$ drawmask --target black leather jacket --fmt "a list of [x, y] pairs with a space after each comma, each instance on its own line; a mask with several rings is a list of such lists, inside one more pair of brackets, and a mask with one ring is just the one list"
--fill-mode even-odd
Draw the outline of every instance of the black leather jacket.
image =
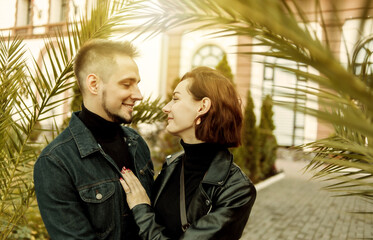
[[[212, 162], [197, 191], [199, 191], [192, 200], [187, 211], [187, 217], [191, 225], [181, 236], [180, 239], [197, 239], [232, 240], [240, 238], [249, 216], [256, 197], [256, 190], [253, 184], [233, 161], [233, 156], [227, 149], [219, 152]], [[141, 204], [132, 209], [136, 222], [140, 228], [140, 236], [144, 239], [170, 239], [161, 233], [164, 227], [155, 222], [155, 216], [153, 210], [149, 205]], [[157, 203], [158, 198], [163, 189], [176, 167], [181, 161], [182, 153], [177, 156], [171, 157], [167, 159], [161, 172], [157, 178], [159, 189], [154, 199], [153, 206]], [[171, 202], [176, 199], [170, 199]]]

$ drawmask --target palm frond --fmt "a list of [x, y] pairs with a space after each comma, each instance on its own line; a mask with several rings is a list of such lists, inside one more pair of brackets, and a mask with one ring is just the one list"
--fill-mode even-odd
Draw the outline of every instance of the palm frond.
[[[333, 175], [333, 179], [342, 184], [332, 185], [330, 189], [337, 186], [340, 192], [342, 185], [346, 186], [345, 191], [350, 195], [360, 195], [366, 198], [373, 198], [370, 191], [373, 171], [372, 167], [373, 117], [373, 93], [372, 86], [367, 86], [364, 81], [364, 76], [354, 76], [350, 66], [346, 68], [334, 55], [330, 47], [325, 18], [323, 14], [321, 1], [317, 0], [313, 1], [316, 16], [311, 16], [315, 19], [321, 19], [321, 26], [324, 32], [326, 41], [319, 38], [316, 30], [311, 27], [309, 17], [299, 5], [300, 1], [244, 0], [160, 0], [150, 5], [144, 5], [136, 11], [145, 21], [139, 29], [139, 35], [146, 34], [150, 37], [160, 32], [182, 26], [186, 26], [193, 31], [206, 28], [215, 29], [212, 37], [237, 36], [246, 36], [256, 40], [242, 44], [240, 46], [252, 46], [253, 52], [237, 52], [248, 56], [255, 55], [277, 58], [282, 62], [300, 63], [317, 72], [316, 74], [291, 68], [289, 65], [276, 63], [272, 66], [304, 78], [311, 82], [317, 83], [319, 87], [315, 89], [291, 86], [292, 91], [284, 91], [281, 96], [290, 102], [276, 102], [282, 106], [291, 108], [304, 113], [309, 114], [333, 124], [335, 131], [335, 136], [304, 145], [299, 147], [315, 155], [308, 169], [322, 169], [316, 176], [324, 176]], [[304, 106], [294, 106], [295, 99], [300, 96], [293, 92], [300, 92], [309, 97], [307, 101], [313, 102], [316, 107]], [[363, 20], [367, 15], [371, 1], [366, 0], [361, 15]], [[338, 21], [338, 5], [336, 1], [332, 8], [335, 12], [334, 19]], [[356, 192], [350, 192], [351, 186], [359, 186], [363, 188]], [[356, 172], [345, 172], [352, 167], [360, 170]], [[254, 51], [259, 45], [264, 51]]]
[[[59, 133], [58, 125], [55, 121], [55, 117], [60, 113], [51, 114], [51, 110], [65, 103], [70, 98], [63, 95], [70, 90], [74, 83], [73, 78], [73, 61], [78, 48], [85, 42], [94, 38], [109, 38], [119, 25], [128, 18], [122, 13], [132, 9], [126, 1], [98, 1], [98, 4], [89, 15], [83, 17], [69, 26], [66, 35], [59, 31], [56, 38], [49, 37], [45, 39], [45, 54], [42, 58], [42, 66], [32, 57], [32, 64], [26, 64], [25, 57], [26, 49], [21, 39], [1, 38], [0, 44], [1, 88], [0, 105], [1, 109], [0, 144], [0, 179], [1, 183], [0, 192], [1, 199], [0, 208], [0, 239], [7, 239], [15, 227], [20, 224], [24, 214], [34, 200], [34, 195], [32, 179], [32, 171], [33, 165], [42, 148], [49, 141], [47, 136], [37, 142], [31, 141], [30, 136], [35, 131], [47, 132], [52, 137]], [[38, 126], [38, 122], [54, 120], [53, 129], [46, 129]]]
[[165, 104], [161, 97], [155, 98], [157, 99], [152, 100], [151, 96], [146, 99], [140, 102], [139, 104], [135, 106], [133, 119], [131, 125], [135, 127], [139, 124], [152, 124], [156, 122], [164, 121], [166, 118], [166, 114], [162, 113], [162, 108]]
[[[359, 98], [362, 103], [370, 103], [372, 95], [366, 88], [364, 84], [355, 76], [344, 68], [327, 47], [316, 37], [314, 33], [307, 28], [300, 25], [297, 16], [303, 16], [306, 25], [308, 21], [297, 6], [294, 13], [291, 8], [284, 3], [287, 1], [273, 1], [267, 0], [263, 1], [251, 0], [246, 1], [208, 0], [201, 1], [195, 0], [182, 0], [177, 2], [168, 0], [160, 0], [158, 4], [154, 4], [150, 6], [143, 6], [138, 12], [147, 22], [142, 26], [139, 34], [147, 34], [148, 30], [152, 27], [151, 35], [169, 29], [175, 28], [181, 25], [193, 24], [194, 28], [191, 31], [203, 28], [217, 28], [220, 34], [248, 36], [254, 38], [262, 44], [269, 47], [274, 52], [288, 59], [305, 64], [316, 69], [329, 80], [329, 84], [339, 91], [348, 92], [352, 98]], [[296, 1], [292, 1], [294, 5]]]

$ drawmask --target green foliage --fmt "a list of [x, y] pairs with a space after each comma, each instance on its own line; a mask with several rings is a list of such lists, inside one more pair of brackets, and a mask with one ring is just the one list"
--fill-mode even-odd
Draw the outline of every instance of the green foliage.
[[[275, 127], [272, 119], [273, 115], [272, 106], [272, 101], [270, 96], [266, 96], [263, 102], [261, 113], [261, 119], [259, 129], [256, 125], [256, 117], [254, 111], [254, 105], [250, 90], [249, 89], [247, 96], [247, 103], [245, 108], [243, 128], [242, 129], [242, 146], [232, 151], [235, 157], [235, 161], [254, 182], [257, 182], [276, 174], [275, 165], [277, 145], [276, 139], [273, 133]], [[233, 82], [233, 75], [227, 60], [226, 55], [225, 55], [215, 68], [217, 69]]]
[[258, 133], [256, 125], [256, 117], [254, 111], [254, 105], [250, 90], [247, 93], [246, 107], [245, 107], [243, 124], [242, 129], [242, 145], [233, 151], [236, 162], [250, 178], [254, 182], [260, 181], [261, 177], [260, 164], [258, 156], [259, 153], [258, 148]]
[[[242, 138], [242, 145], [235, 149], [231, 149], [234, 156], [235, 161], [246, 174], [250, 177], [252, 181], [256, 182], [261, 179], [261, 175], [259, 158], [259, 146], [257, 142], [258, 133], [256, 125], [256, 117], [254, 111], [254, 105], [250, 90], [249, 90], [247, 94], [247, 101], [245, 109], [241, 136]], [[220, 61], [215, 68], [219, 71], [230, 80], [234, 85], [233, 79], [233, 75], [231, 69], [227, 60], [226, 53]]]
[[273, 133], [275, 127], [273, 121], [273, 113], [272, 108], [273, 104], [271, 98], [268, 94], [263, 101], [261, 111], [261, 115], [259, 127], [256, 126], [256, 117], [254, 113], [254, 106], [250, 91], [248, 91], [247, 98], [247, 103], [245, 109], [244, 120], [242, 132], [242, 145], [233, 151], [236, 163], [241, 167], [254, 183], [261, 181], [277, 173], [275, 166], [277, 146], [276, 138]]
[[273, 133], [275, 126], [273, 120], [273, 113], [272, 109], [273, 105], [271, 95], [266, 95], [265, 99], [263, 99], [261, 110], [261, 116], [258, 131], [259, 158], [261, 172], [264, 179], [265, 179], [277, 173], [275, 166], [277, 147], [277, 143], [276, 138]]
[[[367, 69], [366, 74], [355, 76], [350, 66], [346, 68], [333, 53], [330, 43], [324, 14], [319, 0], [314, 0], [315, 14], [305, 14], [299, 4], [303, 1], [243, 0], [159, 0], [151, 5], [138, 8], [138, 13], [148, 20], [140, 27], [144, 32], [151, 27], [153, 30], [151, 35], [185, 24], [196, 26], [195, 30], [204, 28], [217, 29], [216, 33], [220, 36], [243, 36], [255, 38], [256, 42], [248, 42], [240, 45], [249, 47], [264, 46], [271, 51], [247, 51], [240, 54], [266, 56], [291, 61], [304, 65], [319, 72], [315, 74], [282, 65], [275, 65], [275, 67], [304, 78], [319, 85], [317, 89], [303, 87], [296, 89], [316, 98], [315, 103], [305, 106], [297, 106], [296, 111], [300, 111], [332, 124], [335, 128], [336, 136], [301, 146], [302, 149], [316, 155], [308, 169], [318, 171], [314, 177], [320, 177], [338, 182], [337, 184], [331, 183], [329, 190], [342, 194], [358, 196], [368, 199], [369, 203], [373, 202], [372, 186], [373, 172], [373, 90], [371, 84], [366, 84], [364, 79], [369, 79], [371, 62], [370, 57], [365, 57], [362, 69]], [[361, 11], [361, 30], [368, 16], [372, 1], [363, 1], [365, 11]], [[309, 23], [314, 19], [320, 19], [319, 23], [323, 30], [323, 39], [319, 38], [317, 32]], [[340, 20], [337, 0], [333, 6], [333, 11], [326, 14], [334, 14], [333, 19]], [[284, 97], [297, 98], [296, 94], [284, 93]], [[274, 102], [278, 104], [291, 108], [290, 104], [286, 102]], [[354, 55], [348, 52], [348, 57]]]
[[[29, 84], [26, 73], [28, 68], [25, 62], [25, 48], [22, 40], [16, 38], [12, 40], [3, 37], [0, 42], [0, 57], [1, 75], [0, 80], [1, 90], [0, 101], [1, 106], [0, 123], [0, 150], [0, 196], [1, 200], [0, 205], [0, 239], [6, 239], [8, 235], [12, 232], [17, 223], [21, 221], [23, 215], [31, 204], [33, 199], [34, 193], [32, 182], [32, 162], [36, 157], [40, 150], [38, 146], [30, 143], [30, 137], [33, 136], [33, 128], [37, 124], [33, 109], [28, 106], [26, 101], [29, 96], [31, 89], [28, 85]], [[34, 92], [30, 97], [36, 97]]]
[[[250, 47], [265, 46], [273, 50], [260, 52], [245, 52], [241, 54], [267, 56], [298, 62], [321, 73], [314, 74], [280, 65], [276, 67], [303, 77], [320, 85], [317, 89], [297, 89], [315, 97], [318, 108], [300, 107], [295, 109], [333, 124], [336, 132], [334, 136], [301, 146], [301, 149], [305, 149], [316, 156], [310, 164], [308, 170], [317, 170], [315, 177], [335, 180], [327, 189], [341, 195], [362, 196], [372, 204], [373, 152], [373, 89], [363, 81], [369, 74], [354, 76], [350, 67], [345, 68], [333, 54], [328, 43], [324, 44], [313, 29], [308, 26], [300, 26], [299, 21], [312, 23], [300, 9], [294, 1], [250, 0], [245, 1], [233, 0], [160, 0], [151, 4], [143, 4], [143, 1], [128, 1], [133, 3], [125, 6], [124, 1], [113, 1], [110, 6], [108, 1], [99, 1], [99, 5], [90, 13], [91, 19], [84, 17], [69, 27], [66, 38], [59, 33], [56, 46], [51, 39], [46, 39], [47, 57], [43, 59], [43, 64], [52, 63], [52, 69], [45, 72], [35, 63], [31, 66], [25, 65], [24, 58], [25, 49], [22, 42], [17, 38], [10, 40], [2, 37], [0, 41], [0, 124], [0, 199], [0, 239], [7, 239], [16, 227], [20, 229], [28, 224], [24, 220], [25, 213], [35, 200], [32, 183], [32, 166], [41, 148], [45, 143], [30, 142], [30, 135], [36, 128], [37, 123], [54, 117], [47, 114], [68, 99], [54, 100], [58, 96], [72, 88], [72, 60], [80, 45], [91, 38], [108, 38], [118, 31], [125, 21], [142, 17], [148, 20], [140, 27], [144, 31], [151, 29], [150, 35], [185, 24], [196, 24], [196, 29], [208, 28], [219, 29], [220, 34], [252, 37], [256, 39], [255, 43], [249, 42], [243, 45]], [[321, 27], [325, 28], [320, 8], [316, 8], [317, 19], [322, 19]], [[40, 129], [54, 133], [59, 129], [54, 125], [54, 129]], [[362, 66], [369, 66], [370, 58], [366, 58]], [[368, 5], [361, 9], [369, 9], [370, 1], [365, 1]], [[287, 94], [296, 99], [296, 95]]]
[[[0, 230], [0, 239], [34, 237], [40, 239], [44, 236], [43, 231], [39, 231], [42, 225], [39, 214], [36, 210], [34, 189], [32, 176], [33, 166], [41, 150], [47, 143], [44, 138], [37, 137], [39, 133], [55, 136], [60, 131], [54, 119], [56, 116], [50, 114], [52, 110], [64, 104], [69, 98], [64, 98], [64, 93], [71, 90], [74, 84], [73, 77], [73, 60], [78, 48], [85, 42], [94, 38], [109, 38], [128, 17], [124, 13], [133, 11], [131, 4], [126, 5], [126, 1], [98, 1], [98, 2], [90, 14], [76, 21], [68, 27], [66, 35], [60, 31], [56, 33], [57, 37], [45, 39], [46, 56], [42, 56], [42, 66], [38, 65], [35, 59], [31, 57], [32, 64], [26, 64], [24, 55], [26, 51], [23, 41], [16, 37], [13, 39], [1, 37], [0, 42], [0, 124]], [[43, 129], [43, 121], [53, 122], [52, 129]], [[24, 215], [29, 212], [29, 216]], [[144, 114], [142, 116], [149, 117]]]
[[28, 209], [23, 217], [21, 224], [19, 224], [14, 228], [12, 233], [10, 234], [9, 239], [21, 239], [19, 240], [30, 239], [45, 240], [50, 239], [50, 238], [42, 220], [39, 211], [39, 210], [35, 200]]
[[223, 57], [220, 61], [215, 68], [219, 71], [226, 77], [234, 84], [233, 77], [233, 75], [230, 67], [228, 63], [226, 54], [225, 53]]
[[136, 128], [139, 126], [137, 125], [143, 123], [148, 124], [152, 124], [158, 122], [164, 121], [166, 118], [165, 114], [162, 111], [162, 106], [163, 108], [165, 102], [161, 101], [161, 97], [159, 97], [154, 100], [152, 100], [150, 96], [148, 98], [142, 101], [137, 105], [134, 108], [133, 117], [131, 125], [131, 127]]

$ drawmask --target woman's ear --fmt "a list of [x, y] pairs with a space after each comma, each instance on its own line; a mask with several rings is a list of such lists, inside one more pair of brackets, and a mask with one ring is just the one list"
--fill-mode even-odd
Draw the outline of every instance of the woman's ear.
[[97, 95], [98, 91], [99, 80], [97, 76], [94, 74], [89, 74], [86, 79], [86, 84], [88, 91], [94, 95]]
[[198, 115], [200, 116], [205, 114], [210, 110], [211, 106], [211, 99], [207, 97], [204, 97], [201, 101], [199, 110], [198, 111]]

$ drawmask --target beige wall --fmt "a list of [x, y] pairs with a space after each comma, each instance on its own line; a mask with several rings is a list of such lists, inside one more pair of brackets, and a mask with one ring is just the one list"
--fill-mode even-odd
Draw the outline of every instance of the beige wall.
[[171, 33], [167, 33], [168, 48], [167, 53], [167, 64], [166, 89], [166, 93], [169, 93], [174, 90], [171, 87], [175, 79], [182, 76], [179, 76], [180, 64], [180, 50], [181, 46], [182, 32], [175, 32]]

